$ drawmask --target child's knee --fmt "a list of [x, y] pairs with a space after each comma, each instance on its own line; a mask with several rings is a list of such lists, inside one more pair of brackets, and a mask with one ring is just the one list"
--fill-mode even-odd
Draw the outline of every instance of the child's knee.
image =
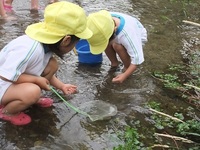
[[34, 84], [29, 84], [29, 86], [24, 89], [25, 91], [24, 92], [25, 94], [23, 96], [26, 101], [28, 101], [28, 103], [33, 104], [36, 102], [37, 102], [41, 95], [41, 89], [38, 85]]
[[114, 43], [112, 45], [113, 48], [117, 53], [123, 50], [123, 52], [125, 48], [120, 44]]

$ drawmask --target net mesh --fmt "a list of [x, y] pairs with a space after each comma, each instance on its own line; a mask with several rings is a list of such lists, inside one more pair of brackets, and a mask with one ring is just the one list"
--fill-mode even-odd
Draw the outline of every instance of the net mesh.
[[98, 100], [94, 100], [96, 101], [90, 101], [83, 104], [79, 107], [80, 110], [88, 114], [89, 118], [93, 121], [102, 120], [106, 119], [117, 114], [117, 108], [116, 106], [106, 102]]

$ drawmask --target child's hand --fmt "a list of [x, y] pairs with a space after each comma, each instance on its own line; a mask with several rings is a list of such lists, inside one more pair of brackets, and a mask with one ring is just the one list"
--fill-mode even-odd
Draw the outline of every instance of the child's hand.
[[63, 85], [61, 90], [62, 90], [64, 94], [72, 94], [77, 92], [77, 86], [69, 84], [65, 84]]
[[126, 77], [123, 73], [116, 76], [116, 77], [112, 79], [112, 82], [115, 83], [122, 83], [126, 78]]
[[49, 82], [46, 78], [42, 77], [38, 77], [36, 83], [41, 89], [46, 90], [50, 90], [50, 86], [49, 88], [50, 83]]

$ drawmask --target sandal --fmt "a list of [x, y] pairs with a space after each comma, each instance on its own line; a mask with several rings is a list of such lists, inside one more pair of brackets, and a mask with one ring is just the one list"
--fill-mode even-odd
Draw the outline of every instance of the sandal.
[[6, 5], [4, 5], [4, 8], [6, 12], [12, 12], [13, 10], [12, 11], [12, 6]]
[[30, 123], [31, 121], [31, 117], [26, 114], [22, 112], [18, 113], [20, 114], [15, 115], [11, 115], [3, 113], [3, 108], [1, 108], [0, 111], [0, 119], [11, 122], [12, 124], [17, 125], [25, 125]]
[[53, 103], [53, 99], [49, 98], [45, 98], [47, 97], [43, 98], [40, 98], [36, 104], [37, 105], [41, 107], [51, 107]]
[[6, 12], [12, 12], [13, 11], [13, 7], [10, 5], [6, 5], [4, 1], [4, 0], [3, 1], [3, 6]]

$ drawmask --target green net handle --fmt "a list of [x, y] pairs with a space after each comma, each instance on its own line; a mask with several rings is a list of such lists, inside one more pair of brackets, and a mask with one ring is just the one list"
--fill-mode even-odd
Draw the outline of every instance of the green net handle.
[[91, 121], [93, 121], [93, 120], [90, 115], [85, 112], [82, 111], [77, 108], [66, 101], [52, 86], [50, 86], [50, 89], [62, 100], [65, 104], [76, 112], [77, 112], [90, 118]]

